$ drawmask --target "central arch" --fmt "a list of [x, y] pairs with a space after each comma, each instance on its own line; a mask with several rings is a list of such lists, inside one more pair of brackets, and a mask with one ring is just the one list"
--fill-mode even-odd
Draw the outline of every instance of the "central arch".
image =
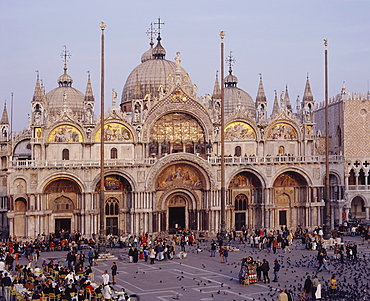
[[309, 186], [307, 181], [304, 176], [294, 171], [286, 171], [277, 176], [273, 185], [273, 195], [275, 207], [274, 218], [274, 228], [286, 227], [291, 228], [300, 225], [306, 225], [308, 221], [308, 218], [306, 214], [306, 204], [309, 200]]
[[229, 208], [233, 208], [233, 215], [230, 211], [230, 217], [231, 221], [230, 228], [237, 230], [241, 230], [243, 227], [254, 228], [262, 224], [262, 205], [263, 201], [262, 186], [261, 180], [253, 173], [249, 171], [242, 171], [235, 175], [234, 175], [229, 184], [228, 188], [228, 192], [230, 196], [229, 201]]
[[168, 218], [167, 223], [167, 227], [170, 233], [175, 231], [173, 229], [188, 229], [190, 224], [193, 224], [189, 220], [189, 209], [191, 201], [188, 195], [182, 192], [175, 192], [169, 196], [166, 201], [167, 214]]

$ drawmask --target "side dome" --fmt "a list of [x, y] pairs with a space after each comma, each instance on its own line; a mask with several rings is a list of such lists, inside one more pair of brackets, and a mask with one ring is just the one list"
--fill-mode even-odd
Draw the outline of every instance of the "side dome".
[[252, 98], [248, 93], [241, 89], [237, 87], [226, 87], [224, 91], [225, 103], [225, 115], [228, 115], [235, 112], [238, 107], [242, 107], [246, 109], [251, 115], [251, 117], [255, 117], [255, 106], [254, 102]]
[[142, 55], [141, 59], [142, 63], [132, 70], [126, 81], [122, 92], [121, 101], [121, 105], [122, 111], [131, 112], [132, 110], [132, 99], [144, 99], [149, 94], [151, 99], [155, 98], [159, 98], [160, 90], [165, 91], [169, 89], [172, 82], [172, 78], [174, 78], [176, 74], [180, 74], [181, 77], [188, 76], [187, 72], [178, 64], [172, 61], [166, 60], [165, 57], [166, 52], [160, 42], [161, 39], [159, 35], [157, 39], [158, 41], [156, 47], [152, 48], [152, 47]]
[[64, 69], [64, 74], [59, 77], [58, 80], [59, 87], [56, 88], [50, 91], [46, 94], [46, 97], [48, 105], [48, 110], [50, 115], [56, 115], [63, 111], [65, 107], [72, 110], [77, 115], [79, 119], [83, 117], [84, 111], [84, 94], [78, 90], [72, 87], [73, 80], [72, 77], [67, 74], [67, 68]]

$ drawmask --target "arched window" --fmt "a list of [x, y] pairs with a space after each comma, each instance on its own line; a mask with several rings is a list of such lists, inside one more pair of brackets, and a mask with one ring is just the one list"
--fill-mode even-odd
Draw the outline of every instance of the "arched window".
[[105, 210], [106, 220], [106, 232], [107, 234], [118, 235], [118, 223], [119, 207], [119, 203], [117, 199], [113, 197], [110, 197], [110, 198], [106, 200]]
[[338, 146], [341, 147], [342, 145], [342, 139], [341, 128], [338, 126], [336, 135], [337, 137]]
[[110, 154], [111, 159], [117, 159], [118, 157], [117, 153], [117, 149], [116, 148], [112, 148], [111, 151], [111, 156]]
[[240, 157], [241, 155], [241, 147], [240, 146], [236, 146], [235, 149], [235, 155], [234, 156]]
[[348, 184], [350, 185], [354, 185], [356, 184], [355, 177], [355, 173], [353, 169], [351, 169], [348, 180]]
[[363, 169], [361, 167], [361, 169], [359, 173], [359, 179], [358, 184], [361, 185], [365, 185], [365, 174]]
[[118, 200], [115, 198], [109, 198], [106, 202], [105, 210], [105, 214], [108, 215], [118, 215], [119, 213], [119, 209]]
[[247, 198], [244, 194], [240, 194], [236, 196], [235, 201], [235, 211], [245, 211], [247, 208]]
[[62, 160], [69, 160], [69, 150], [67, 149], [63, 149], [62, 154]]
[[279, 146], [278, 151], [278, 155], [284, 155], [285, 154], [285, 150], [284, 146]]

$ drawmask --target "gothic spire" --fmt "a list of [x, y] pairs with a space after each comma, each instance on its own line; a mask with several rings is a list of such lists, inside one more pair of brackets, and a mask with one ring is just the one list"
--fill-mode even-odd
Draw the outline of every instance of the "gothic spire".
[[218, 78], [218, 70], [216, 73], [216, 77], [213, 91], [212, 98], [215, 99], [221, 99], [221, 93], [220, 86]]
[[256, 103], [265, 103], [266, 101], [266, 97], [263, 84], [262, 80], [262, 76], [263, 75], [259, 74], [260, 75], [260, 79], [258, 91], [256, 99]]
[[84, 100], [87, 101], [94, 101], [94, 98], [92, 88], [90, 76], [90, 71], [88, 71], [88, 79], [86, 87], [85, 97]]
[[38, 69], [36, 72], [37, 74], [37, 78], [34, 93], [33, 97], [33, 101], [42, 101], [44, 97], [44, 93], [40, 83], [39, 73]]
[[5, 125], [9, 125], [9, 121], [6, 105], [6, 101], [4, 104], [4, 107], [1, 120], [0, 123], [0, 124]]
[[284, 99], [284, 105], [287, 110], [291, 112], [292, 110], [292, 108], [288, 92], [288, 88], [286, 84], [286, 89]]
[[275, 93], [274, 102], [272, 113], [272, 115], [277, 115], [280, 110], [278, 98], [276, 89], [274, 92]]
[[313, 97], [310, 85], [309, 78], [308, 74], [307, 73], [307, 78], [306, 82], [305, 89], [302, 101], [303, 101], [303, 103], [311, 102], [313, 101]]

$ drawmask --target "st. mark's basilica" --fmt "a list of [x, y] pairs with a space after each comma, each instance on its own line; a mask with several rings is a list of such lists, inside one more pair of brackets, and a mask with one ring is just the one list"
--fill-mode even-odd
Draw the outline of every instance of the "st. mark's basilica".
[[[57, 232], [62, 229], [77, 230], [86, 235], [99, 232], [100, 150], [100, 140], [104, 136], [104, 219], [107, 233], [117, 235], [129, 233], [155, 233], [182, 228], [216, 234], [220, 230], [221, 156], [221, 79], [216, 75], [212, 94], [200, 97], [181, 61], [180, 53], [173, 54], [174, 61], [166, 59], [166, 51], [162, 44], [162, 37], [160, 33], [141, 57], [141, 62], [126, 79], [119, 104], [114, 90], [111, 105], [104, 114], [104, 130], [100, 125], [100, 116], [94, 116], [98, 101], [94, 96], [89, 75], [84, 93], [75, 89], [65, 59], [62, 74], [57, 80], [58, 86], [46, 92], [37, 74], [34, 94], [30, 96], [30, 115], [28, 127], [24, 131], [11, 134], [7, 110], [5, 106], [0, 124], [2, 132], [0, 144], [1, 158], [0, 204], [2, 229], [17, 237], [34, 237], [41, 233]], [[292, 106], [287, 87], [281, 95], [275, 94], [272, 110], [269, 110], [261, 74], [259, 80], [258, 91], [255, 97], [238, 87], [238, 77], [233, 74], [231, 58], [228, 73], [224, 79], [225, 128], [226, 229], [257, 228], [278, 229], [282, 226], [310, 228], [323, 224], [325, 172], [325, 138], [324, 107], [315, 101], [311, 90], [309, 78], [302, 77], [302, 99]], [[370, 193], [368, 146], [369, 131], [364, 128], [370, 120], [369, 94], [349, 94], [344, 87], [330, 102], [330, 186], [331, 222], [334, 227], [349, 218], [368, 220]], [[362, 142], [360, 149], [355, 147]]]

